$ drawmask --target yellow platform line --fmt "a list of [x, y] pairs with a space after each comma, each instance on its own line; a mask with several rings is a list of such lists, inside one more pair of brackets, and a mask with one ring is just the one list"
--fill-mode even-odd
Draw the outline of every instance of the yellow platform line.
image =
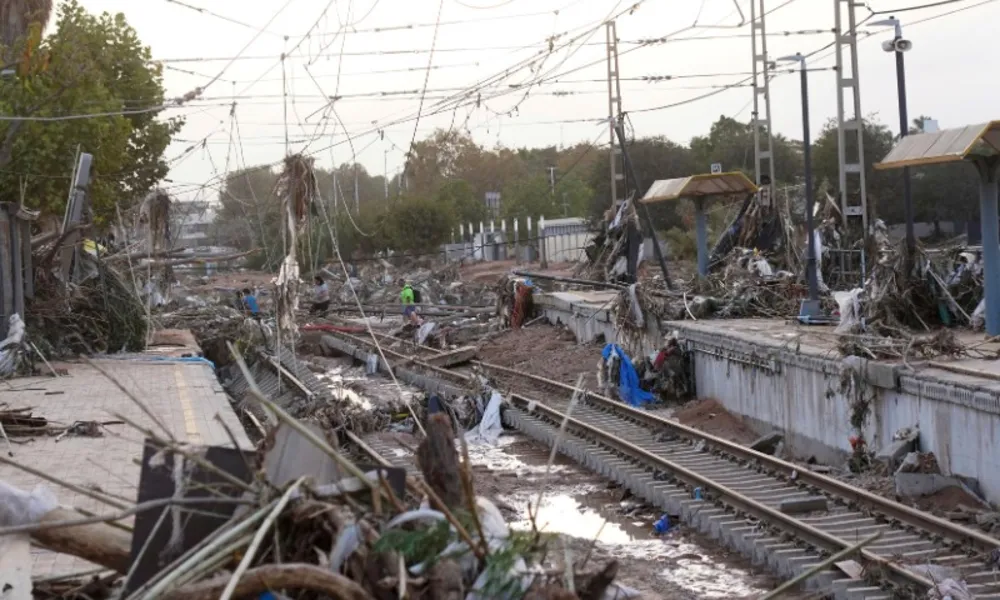
[[185, 431], [188, 442], [194, 444], [201, 444], [203, 440], [199, 430], [192, 401], [188, 392], [188, 388], [185, 376], [181, 365], [175, 363], [174, 368], [175, 380], [178, 392], [178, 397], [183, 411], [185, 426]]

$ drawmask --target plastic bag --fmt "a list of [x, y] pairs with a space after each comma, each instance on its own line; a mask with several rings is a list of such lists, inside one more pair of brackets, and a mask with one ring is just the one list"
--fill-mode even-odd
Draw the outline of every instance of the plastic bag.
[[844, 291], [834, 292], [833, 296], [838, 305], [840, 314], [840, 322], [835, 331], [837, 333], [850, 333], [858, 331], [861, 326], [861, 318], [860, 297], [863, 291], [860, 287], [849, 291]]
[[494, 390], [480, 420], [479, 424], [466, 433], [466, 440], [470, 443], [486, 443], [492, 445], [496, 444], [502, 431], [502, 425], [500, 411], [502, 402], [502, 398], [500, 394]]
[[35, 487], [30, 493], [0, 481], [0, 526], [6, 527], [26, 525], [38, 523], [44, 515], [58, 507], [58, 503], [55, 497], [48, 488], [40, 485]]

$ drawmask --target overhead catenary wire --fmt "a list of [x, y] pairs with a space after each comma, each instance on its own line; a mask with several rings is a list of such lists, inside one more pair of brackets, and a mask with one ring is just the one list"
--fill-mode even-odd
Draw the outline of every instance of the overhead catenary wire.
[[[381, 120], [366, 131], [357, 132], [354, 137], [376, 134], [381, 130], [400, 124], [413, 121], [415, 115], [405, 115], [389, 120]], [[451, 103], [441, 105], [441, 110], [423, 111], [422, 116], [426, 117], [432, 114], [439, 114], [446, 111], [450, 112], [458, 107], [475, 105], [475, 96], [467, 92], [464, 97], [451, 99]], [[983, 2], [958, 9], [962, 10], [990, 3], [996, 0], [987, 0]], [[314, 150], [310, 154], [330, 148], [345, 142], [335, 142], [328, 146]], [[934, 15], [926, 20], [932, 20], [946, 15]], [[475, 90], [480, 81], [469, 88], [470, 92]], [[509, 92], [503, 89], [495, 94], [502, 95]], [[694, 98], [682, 102], [689, 103], [696, 101]], [[483, 94], [484, 99], [489, 99], [488, 94]], [[821, 48], [814, 52], [820, 52], [825, 48]]]

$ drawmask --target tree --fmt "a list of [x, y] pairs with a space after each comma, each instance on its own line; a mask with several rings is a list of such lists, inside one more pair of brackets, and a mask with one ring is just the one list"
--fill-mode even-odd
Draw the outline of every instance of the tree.
[[[31, 206], [49, 213], [61, 214], [65, 208], [69, 175], [77, 148], [94, 155], [89, 195], [97, 223], [105, 222], [114, 217], [116, 202], [128, 207], [136, 203], [166, 175], [169, 167], [162, 157], [172, 137], [182, 126], [181, 119], [158, 120], [157, 111], [137, 112], [163, 104], [164, 92], [161, 67], [152, 62], [149, 48], [142, 45], [134, 29], [129, 26], [123, 15], [90, 15], [74, 0], [68, 0], [60, 6], [55, 32], [44, 40], [35, 59], [45, 62], [44, 68], [38, 68], [12, 82], [0, 82], [6, 88], [0, 98], [0, 113], [55, 118], [72, 115], [112, 112], [111, 116], [48, 121], [6, 122], [0, 130], [0, 138], [10, 139], [10, 160], [0, 174], [0, 201], [19, 201], [21, 180], [27, 185], [25, 197]], [[125, 108], [135, 111], [131, 114], [118, 114]]]
[[[724, 171], [742, 171], [754, 180], [755, 175], [753, 131], [752, 124], [742, 122], [722, 115], [711, 127], [708, 136], [697, 136], [691, 139], [691, 150], [700, 172], [707, 172], [711, 164], [720, 163]], [[772, 153], [775, 166], [775, 175], [777, 182], [791, 182], [801, 175], [803, 167], [800, 155], [785, 137], [777, 134], [772, 137]], [[761, 144], [766, 147], [766, 139]]]
[[437, 202], [450, 210], [456, 222], [461, 223], [479, 222], [488, 218], [488, 211], [484, 201], [479, 200], [476, 196], [471, 185], [465, 180], [453, 180], [445, 183], [439, 190], [436, 197]]
[[32, 24], [36, 24], [43, 30], [50, 18], [53, 6], [52, 0], [4, 0], [0, 5], [0, 51], [4, 63], [14, 59], [14, 51], [28, 36]]
[[513, 218], [540, 217], [555, 218], [561, 216], [562, 212], [551, 192], [550, 184], [547, 177], [539, 175], [531, 178], [515, 180], [507, 184], [503, 189], [501, 196], [501, 212], [504, 219]]
[[456, 222], [448, 207], [435, 201], [418, 197], [409, 197], [392, 207], [388, 214], [388, 227], [394, 250], [405, 252], [426, 252], [437, 248], [449, 239], [453, 228]]
[[[628, 146], [628, 151], [642, 189], [638, 192], [641, 196], [655, 180], [687, 176], [698, 172], [691, 150], [664, 137], [638, 138]], [[590, 217], [601, 218], [611, 205], [609, 162], [609, 151], [602, 150], [593, 165], [588, 181], [593, 193], [590, 209]], [[656, 229], [665, 229], [678, 224], [675, 203], [659, 203], [650, 206], [650, 213]]]
[[[865, 157], [865, 171], [869, 209], [872, 213], [888, 222], [903, 222], [904, 216], [901, 174], [897, 171], [875, 171], [874, 165], [889, 153], [896, 137], [888, 127], [872, 118], [863, 120], [863, 137]], [[827, 180], [834, 190], [838, 189], [839, 176], [838, 141], [836, 119], [829, 119], [813, 145], [813, 158], [814, 180], [817, 186]], [[850, 143], [851, 136], [847, 136], [847, 157], [856, 156], [856, 149]], [[847, 193], [853, 197], [857, 197], [859, 190], [851, 188]], [[858, 179], [853, 176], [848, 179], [849, 185]]]

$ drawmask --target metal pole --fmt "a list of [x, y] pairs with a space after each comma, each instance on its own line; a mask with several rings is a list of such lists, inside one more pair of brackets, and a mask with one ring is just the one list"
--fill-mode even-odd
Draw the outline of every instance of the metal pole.
[[981, 178], [980, 197], [980, 205], [982, 238], [984, 290], [986, 307], [986, 331], [989, 336], [1000, 335], [1000, 215], [998, 209], [997, 158], [983, 159], [975, 162]]
[[[626, 171], [631, 179], [633, 187], [636, 191], [634, 202], [641, 207], [642, 211], [641, 215], [644, 222], [653, 245], [654, 253], [660, 265], [665, 284], [668, 290], [672, 290], [673, 286], [669, 276], [667, 266], [657, 239], [654, 227], [647, 206], [640, 201], [641, 186], [636, 174], [629, 154], [624, 143], [624, 131], [620, 120], [614, 129], [616, 133], [622, 149], [623, 160]], [[635, 210], [638, 212], [638, 205]]]
[[[902, 172], [904, 191], [904, 205], [906, 244], [906, 271], [908, 275], [912, 267], [915, 250], [914, 212], [912, 200], [910, 171], [908, 167], [904, 167]], [[899, 119], [900, 123], [900, 138], [908, 136], [909, 124], [907, 109], [904, 54], [897, 45], [895, 51]], [[894, 42], [899, 42], [902, 38], [901, 23], [896, 19]]]
[[703, 277], [707, 276], [708, 270], [707, 226], [707, 217], [704, 208], [704, 198], [694, 197], [697, 255], [698, 274]]
[[818, 285], [816, 267], [816, 243], [814, 229], [814, 196], [811, 157], [811, 148], [809, 115], [808, 78], [805, 57], [798, 53], [801, 69], [801, 95], [803, 122], [803, 147], [806, 202], [806, 215], [808, 242], [807, 278], [809, 298], [811, 302], [818, 300]]
[[389, 183], [387, 171], [387, 158], [388, 150], [384, 150], [384, 194], [385, 200], [388, 200], [389, 190]]

